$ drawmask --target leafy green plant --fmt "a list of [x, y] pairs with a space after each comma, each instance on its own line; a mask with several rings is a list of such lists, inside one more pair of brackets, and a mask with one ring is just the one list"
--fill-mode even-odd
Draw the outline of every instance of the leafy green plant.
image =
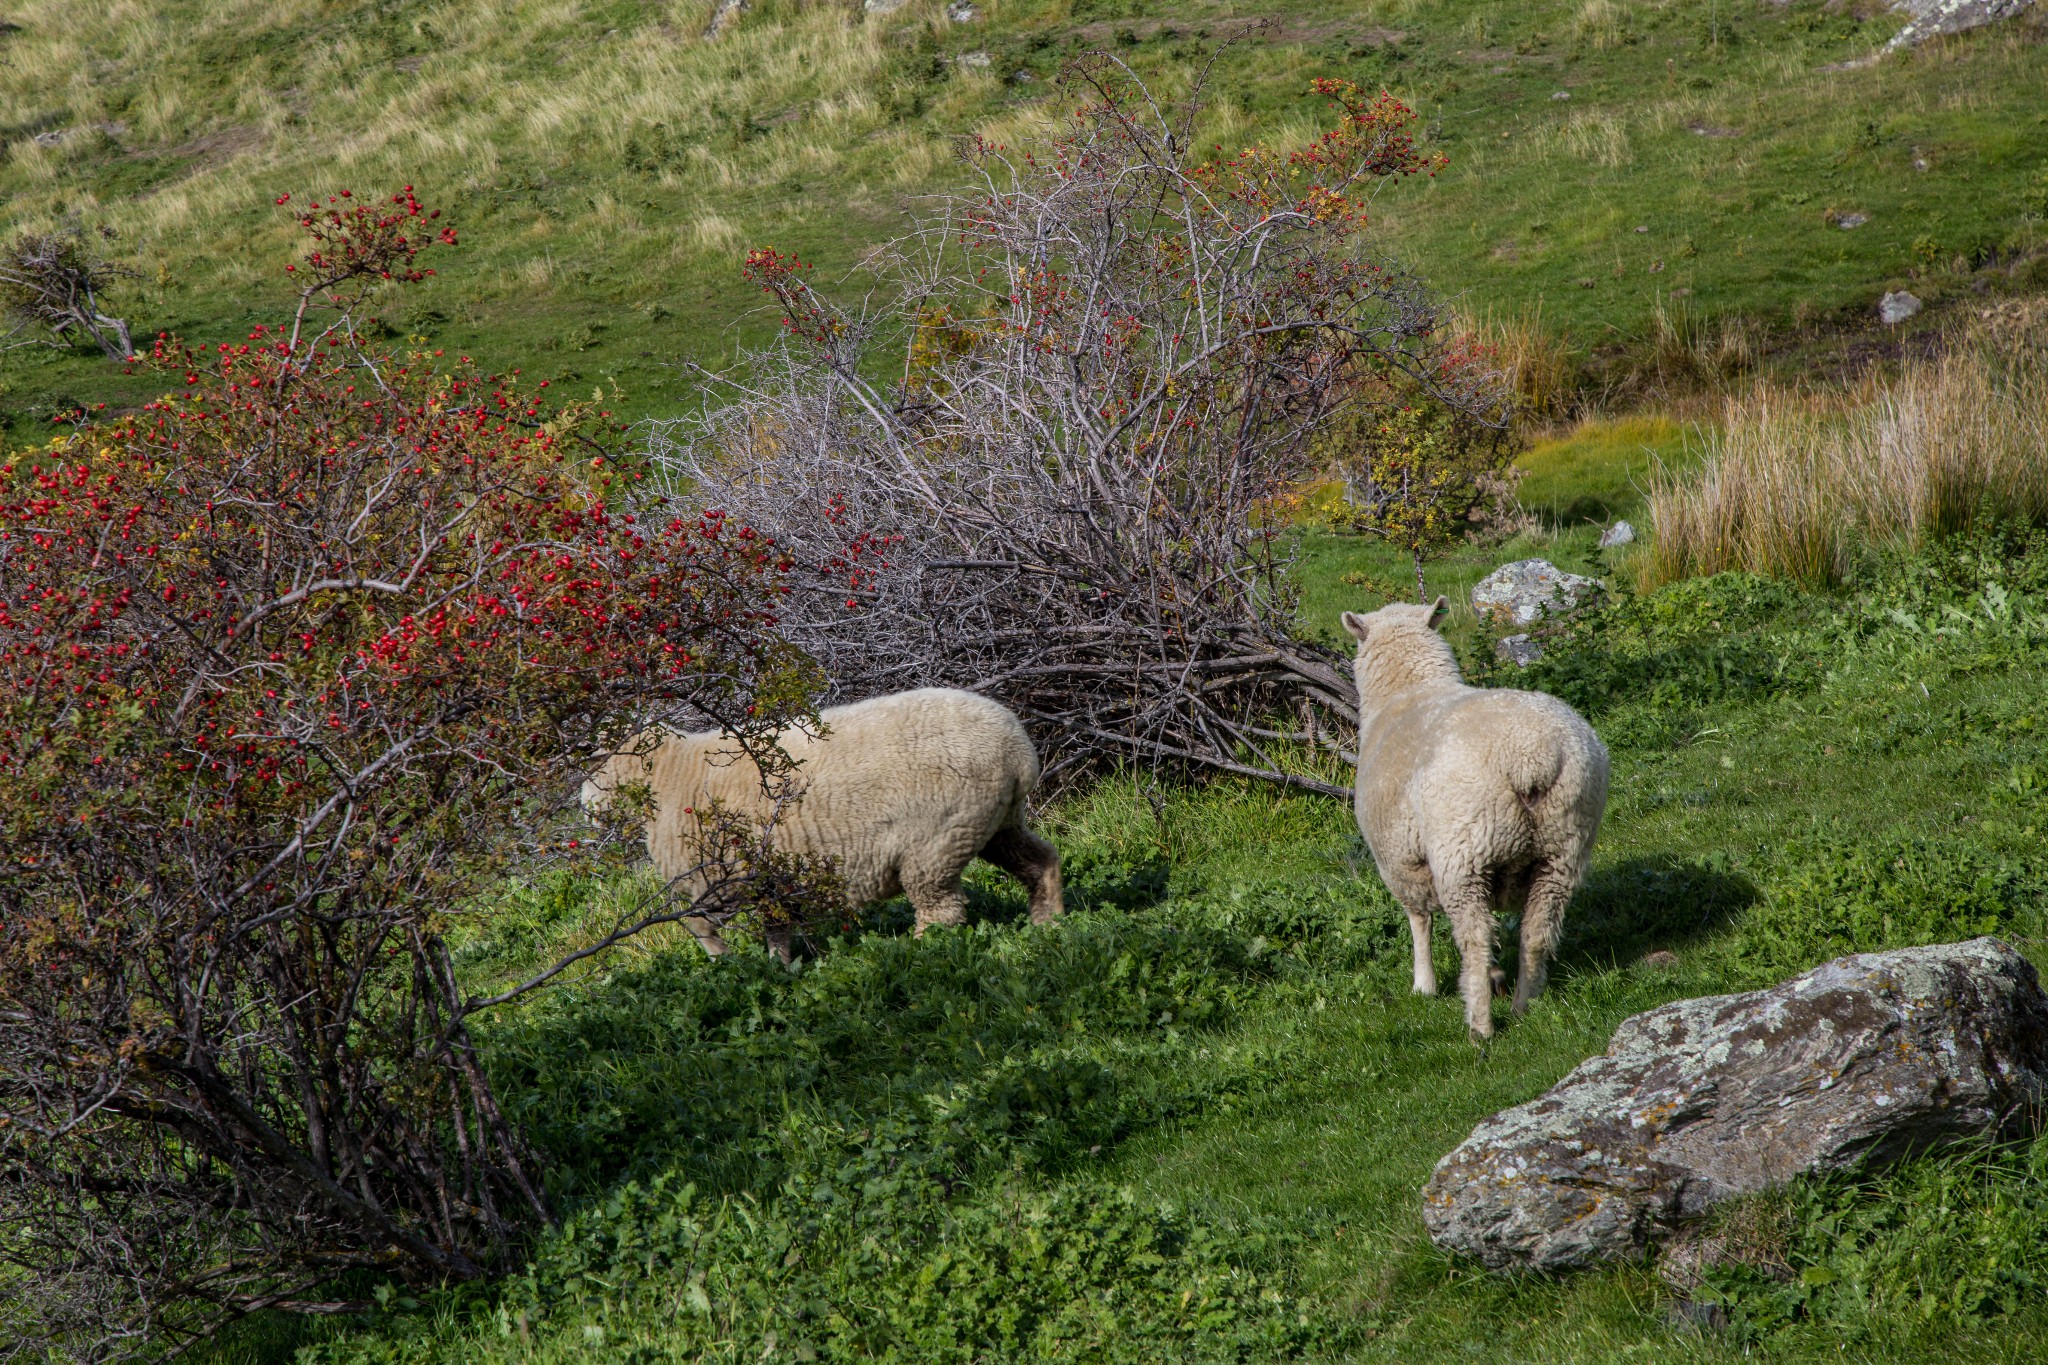
[[2048, 1294], [2048, 1137], [2010, 1147], [1978, 1147], [1916, 1160], [1885, 1174], [1805, 1182], [1774, 1198], [1784, 1205], [1783, 1267], [1773, 1274], [1740, 1260], [1708, 1269], [1702, 1299], [1723, 1305], [1737, 1338], [1756, 1343], [1803, 1328], [1854, 1341], [1899, 1331], [1972, 1324], [2021, 1312]]

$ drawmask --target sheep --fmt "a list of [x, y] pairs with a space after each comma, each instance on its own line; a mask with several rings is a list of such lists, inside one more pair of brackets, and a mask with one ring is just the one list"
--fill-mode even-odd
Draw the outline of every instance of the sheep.
[[[822, 710], [818, 733], [795, 727], [781, 732], [777, 743], [796, 763], [792, 796], [775, 820], [770, 841], [780, 851], [831, 860], [852, 907], [905, 893], [915, 909], [917, 935], [933, 924], [959, 924], [966, 910], [960, 879], [967, 862], [979, 855], [1025, 885], [1032, 922], [1045, 923], [1062, 913], [1060, 862], [1056, 849], [1028, 828], [1026, 804], [1041, 774], [1035, 749], [1018, 716], [992, 699], [958, 690], [929, 687]], [[665, 878], [687, 877], [700, 860], [699, 815], [716, 801], [726, 810], [765, 822], [777, 806], [757, 766], [727, 735], [662, 731], [637, 736], [592, 773], [581, 790], [584, 809], [597, 814], [620, 787], [645, 784], [655, 800], [645, 829], [650, 858]], [[710, 919], [691, 916], [685, 922], [710, 956], [721, 956], [727, 948]], [[771, 944], [787, 958], [786, 934]]]
[[1406, 911], [1413, 937], [1414, 991], [1433, 996], [1438, 988], [1430, 951], [1431, 907], [1441, 906], [1452, 925], [1462, 958], [1460, 981], [1470, 1039], [1483, 1047], [1492, 1036], [1491, 988], [1505, 978], [1491, 967], [1495, 908], [1522, 908], [1520, 969], [1512, 1009], [1519, 1017], [1542, 989], [1568, 901], [1583, 878], [1606, 802], [1609, 774], [1608, 751], [1587, 723], [1567, 704], [1546, 694], [1465, 686], [1451, 648], [1436, 631], [1448, 610], [1442, 596], [1432, 605], [1395, 604], [1368, 614], [1342, 613], [1342, 625], [1358, 641], [1354, 671], [1360, 702], [1355, 815], [1386, 886]]

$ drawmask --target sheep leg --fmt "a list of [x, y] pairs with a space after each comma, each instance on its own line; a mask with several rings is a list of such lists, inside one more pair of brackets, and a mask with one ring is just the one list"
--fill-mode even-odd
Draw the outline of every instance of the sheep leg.
[[1537, 868], [1532, 878], [1522, 919], [1520, 968], [1512, 1006], [1513, 1015], [1525, 1015], [1531, 1001], [1542, 992], [1547, 980], [1547, 966], [1559, 940], [1565, 911], [1578, 879], [1571, 869], [1545, 862]]
[[1402, 905], [1410, 924], [1413, 949], [1413, 991], [1417, 994], [1434, 997], [1439, 989], [1433, 963], [1431, 937], [1434, 894], [1427, 867], [1423, 866], [1417, 872], [1383, 877], [1398, 902]]
[[1029, 913], [1033, 924], [1044, 924], [1058, 917], [1063, 911], [1062, 887], [1059, 855], [1052, 845], [1021, 825], [998, 830], [978, 855], [1023, 884], [1030, 896]]
[[683, 922], [709, 957], [718, 958], [726, 954], [727, 946], [711, 919], [694, 915], [684, 917]]
[[1446, 889], [1441, 898], [1461, 953], [1460, 986], [1471, 1041], [1482, 1046], [1490, 1039], [1494, 1031], [1491, 1015], [1493, 954], [1495, 928], [1491, 901], [1484, 878], [1470, 878]]
[[948, 843], [927, 850], [916, 865], [903, 867], [900, 873], [901, 885], [915, 912], [915, 935], [919, 937], [932, 925], [957, 925], [965, 920], [966, 902], [961, 885], [961, 872], [973, 855], [965, 849], [952, 850]]

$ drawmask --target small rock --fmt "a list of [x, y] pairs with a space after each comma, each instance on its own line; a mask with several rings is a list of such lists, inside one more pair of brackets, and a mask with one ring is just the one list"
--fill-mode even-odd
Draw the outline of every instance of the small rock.
[[1033, 83], [1036, 79], [1034, 74], [1027, 70], [1019, 70], [1012, 73], [1010, 80], [1016, 85], [1027, 85]]
[[1692, 296], [1693, 290], [1689, 287], [1683, 287], [1674, 289], [1670, 292], [1670, 297], [1674, 299], [1686, 298]]
[[1550, 97], [1554, 101], [1568, 101], [1571, 97], [1570, 92], [1565, 90], [1559, 90]]
[[981, 17], [980, 12], [976, 6], [963, 0], [955, 0], [947, 8], [947, 14], [950, 21], [959, 24], [975, 22]]
[[1852, 212], [1838, 216], [1835, 225], [1844, 230], [1852, 230], [1865, 224], [1870, 220], [1867, 214]]
[[1630, 544], [1636, 540], [1636, 534], [1631, 524], [1625, 520], [1617, 520], [1614, 524], [1604, 530], [1599, 541], [1599, 547], [1603, 549], [1613, 548]]
[[69, 129], [56, 129], [38, 133], [33, 136], [34, 144], [45, 147], [54, 147], [62, 144], [69, 135]]
[[992, 61], [990, 54], [984, 51], [976, 51], [961, 54], [955, 58], [956, 62], [963, 67], [981, 69], [989, 67]]
[[[722, 35], [739, 17], [747, 8], [746, 0], [717, 0], [705, 31], [706, 38], [716, 38]], [[897, 0], [902, 4], [904, 0]]]
[[1543, 559], [1529, 559], [1504, 565], [1486, 576], [1472, 590], [1471, 603], [1483, 618], [1525, 627], [1547, 616], [1572, 611], [1599, 591], [1599, 584], [1593, 579], [1564, 572]]
[[1525, 668], [1543, 658], [1543, 648], [1526, 632], [1504, 637], [1496, 643], [1496, 651], [1499, 656], [1513, 663], [1520, 668]]
[[1650, 230], [1647, 225], [1638, 225], [1632, 230], [1638, 234], [1647, 234]]
[[1667, 950], [1655, 950], [1645, 954], [1639, 960], [1642, 965], [1658, 970], [1667, 970], [1678, 966], [1679, 959], [1676, 954]]
[[1916, 296], [1907, 291], [1887, 292], [1881, 299], [1878, 308], [1880, 320], [1887, 325], [1896, 325], [1912, 317], [1922, 310], [1923, 304]]
[[864, 0], [863, 7], [867, 14], [884, 15], [893, 13], [901, 9], [909, 0]]
[[1604, 1055], [1587, 1060], [1541, 1098], [1490, 1117], [1439, 1164], [1423, 1192], [1424, 1220], [1436, 1244], [1499, 1269], [1557, 1271], [1641, 1256], [1716, 1205], [1815, 1173], [1876, 1168], [1954, 1140], [2021, 1130], [2048, 1104], [2048, 1000], [2029, 961], [1997, 938], [1843, 957], [1769, 990], [1677, 1002], [1624, 1020]]

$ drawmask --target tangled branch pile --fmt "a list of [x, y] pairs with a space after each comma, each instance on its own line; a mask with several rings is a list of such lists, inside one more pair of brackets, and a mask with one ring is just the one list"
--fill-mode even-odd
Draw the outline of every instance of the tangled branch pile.
[[30, 327], [46, 334], [49, 344], [67, 346], [75, 336], [90, 340], [112, 361], [132, 360], [134, 353], [128, 322], [102, 312], [103, 296], [118, 279], [136, 273], [97, 256], [79, 231], [25, 233], [0, 251], [0, 307], [15, 320], [17, 331]]
[[81, 1360], [175, 1347], [232, 1315], [263, 1307], [342, 1308], [304, 1297], [352, 1267], [415, 1282], [472, 1278], [502, 1264], [517, 1232], [549, 1216], [530, 1156], [500, 1113], [468, 1032], [478, 1001], [458, 987], [444, 937], [469, 892], [519, 858], [588, 762], [655, 706], [687, 702], [753, 742], [802, 713], [809, 669], [772, 635], [782, 552], [725, 516], [675, 516], [588, 457], [512, 386], [362, 349], [344, 318], [316, 331], [309, 308], [338, 289], [416, 277], [422, 211], [408, 194], [376, 207], [335, 203], [317, 213], [298, 317], [202, 355], [160, 340], [152, 358], [184, 393], [0, 466], [0, 1181], [0, 1358], [39, 1358], [50, 1340]]
[[941, 201], [916, 232], [870, 263], [878, 283], [858, 308], [841, 308], [811, 287], [802, 263], [768, 249], [751, 254], [746, 268], [784, 313], [782, 342], [718, 384], [704, 415], [656, 427], [652, 452], [681, 488], [773, 534], [800, 566], [785, 626], [846, 696], [943, 683], [995, 695], [1031, 721], [1054, 778], [1114, 759], [1241, 772], [1333, 794], [1341, 789], [1286, 759], [1273, 741], [1329, 741], [1353, 720], [1352, 684], [1340, 661], [1297, 635], [1276, 498], [1310, 473], [1312, 439], [1340, 408], [1426, 398], [1498, 428], [1508, 417], [1500, 378], [1450, 346], [1436, 308], [1419, 284], [1362, 251], [1366, 197], [1382, 182], [1435, 170], [1411, 142], [1412, 112], [1340, 81], [1316, 82], [1338, 112], [1335, 127], [1296, 152], [1198, 150], [1199, 95], [1164, 108], [1114, 59], [1095, 58], [1069, 70], [1089, 98], [1062, 134], [1027, 152], [970, 139], [961, 149], [976, 189]]

